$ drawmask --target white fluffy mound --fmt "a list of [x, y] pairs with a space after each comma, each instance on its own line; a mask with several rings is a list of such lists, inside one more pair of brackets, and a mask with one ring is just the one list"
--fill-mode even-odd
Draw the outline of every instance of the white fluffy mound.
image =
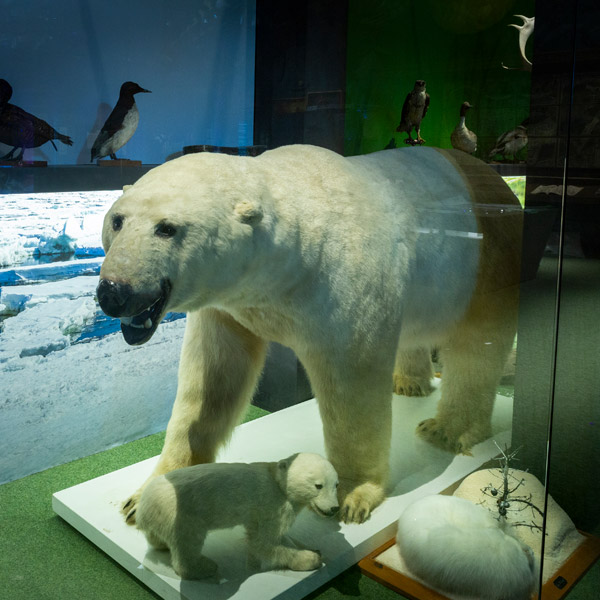
[[440, 591], [493, 600], [525, 600], [529, 598], [534, 585], [534, 561], [531, 549], [501, 529], [499, 522], [485, 509], [466, 500], [450, 496], [437, 495], [423, 498], [410, 505], [401, 516], [398, 523], [397, 544], [406, 565], [416, 576]]

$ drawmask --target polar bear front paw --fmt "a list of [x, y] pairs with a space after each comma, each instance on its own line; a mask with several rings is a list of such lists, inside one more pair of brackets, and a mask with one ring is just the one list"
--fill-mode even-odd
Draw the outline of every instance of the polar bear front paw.
[[385, 499], [385, 492], [382, 486], [370, 482], [366, 482], [356, 487], [344, 496], [343, 489], [341, 493], [342, 499], [339, 515], [340, 519], [345, 523], [363, 523], [369, 518], [371, 511]]
[[308, 550], [299, 550], [293, 554], [293, 555], [289, 562], [288, 567], [289, 569], [297, 571], [306, 571], [315, 570], [321, 567], [322, 563], [322, 558], [319, 552]]
[[437, 447], [455, 454], [460, 454], [472, 456], [471, 450], [473, 446], [483, 441], [492, 435], [489, 427], [480, 428], [472, 427], [460, 435], [450, 434], [447, 429], [435, 418], [431, 418], [423, 421], [418, 425], [416, 431], [419, 436], [426, 441]]
[[430, 395], [434, 389], [431, 384], [431, 380], [427, 378], [414, 377], [398, 374], [394, 374], [393, 381], [394, 385], [393, 389], [395, 394], [412, 397], [422, 397]]
[[125, 520], [128, 525], [134, 526], [136, 523], [136, 513], [137, 507], [141, 494], [141, 490], [140, 489], [124, 502], [121, 508], [121, 513], [125, 516]]

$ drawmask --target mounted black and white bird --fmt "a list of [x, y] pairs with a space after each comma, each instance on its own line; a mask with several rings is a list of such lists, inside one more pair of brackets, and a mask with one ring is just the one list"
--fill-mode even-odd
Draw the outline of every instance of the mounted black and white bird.
[[461, 105], [459, 122], [452, 132], [451, 135], [451, 143], [452, 147], [470, 154], [474, 153], [477, 149], [477, 135], [472, 131], [468, 129], [465, 122], [466, 118], [466, 114], [469, 109], [474, 108], [467, 100]]
[[128, 81], [122, 84], [117, 103], [104, 124], [97, 137], [91, 150], [91, 162], [109, 155], [112, 160], [117, 160], [116, 152], [128, 142], [137, 128], [139, 121], [139, 112], [133, 96], [138, 93], [151, 93], [150, 90], [143, 89], [136, 83]]
[[[398, 132], [405, 131], [409, 137], [405, 139], [405, 143], [413, 145], [426, 143], [420, 134], [420, 125], [427, 112], [430, 100], [430, 96], [426, 92], [426, 84], [424, 80], [416, 80], [413, 90], [407, 96], [404, 102], [401, 115], [401, 121], [396, 130]], [[417, 140], [413, 139], [411, 133], [414, 128], [417, 134]]]
[[[56, 139], [69, 146], [74, 143], [71, 138], [58, 132], [45, 121], [25, 111], [19, 107], [9, 103], [13, 91], [11, 86], [5, 79], [0, 79], [0, 142], [13, 147], [9, 152], [0, 158], [0, 160], [13, 161], [19, 161], [23, 158], [24, 148], [36, 148], [50, 141], [57, 151], [57, 147], [52, 140]], [[15, 156], [14, 154], [19, 148], [20, 152]]]
[[513, 129], [504, 133], [497, 138], [494, 148], [489, 152], [489, 159], [493, 159], [497, 155], [502, 155], [503, 159], [506, 159], [506, 157], [511, 156], [513, 161], [516, 160], [515, 155], [528, 144], [527, 126], [530, 119], [526, 118], [520, 125]]

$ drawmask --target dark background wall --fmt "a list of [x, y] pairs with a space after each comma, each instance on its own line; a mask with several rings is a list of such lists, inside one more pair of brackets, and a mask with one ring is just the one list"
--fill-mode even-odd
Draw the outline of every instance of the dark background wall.
[[[527, 177], [526, 208], [550, 210], [554, 215], [553, 233], [536, 278], [524, 283], [521, 290], [513, 433], [513, 444], [522, 446], [521, 463], [543, 480], [547, 477], [548, 491], [581, 529], [591, 531], [600, 523], [597, 499], [600, 491], [600, 330], [597, 313], [600, 299], [600, 5], [590, 0], [567, 2], [547, 0], [537, 3]], [[526, 238], [536, 233], [530, 228], [525, 230]]]
[[[124, 81], [133, 80], [153, 93], [136, 95], [140, 116], [138, 131], [117, 156], [159, 164], [186, 145], [207, 144], [236, 146], [252, 144], [254, 87], [254, 32], [255, 0], [179, 0], [175, 2], [160, 0], [138, 0], [93, 2], [89, 0], [63, 0], [59, 2], [6, 0], [2, 4], [2, 25], [0, 29], [1, 77], [9, 81], [14, 90], [11, 102], [47, 121], [60, 132], [73, 138], [74, 144], [71, 148], [58, 143], [58, 154], [50, 144], [24, 154], [27, 159], [46, 160], [52, 164], [89, 163], [90, 149], [97, 132], [117, 100], [120, 86]], [[9, 150], [0, 144], [0, 156]]]
[[[410, 0], [400, 2], [393, 0], [349, 1], [345, 153], [351, 155], [380, 150], [391, 143], [404, 147], [405, 134], [394, 132], [400, 121], [402, 106], [416, 79], [425, 79], [431, 99], [429, 110], [422, 124], [422, 135], [428, 145], [449, 148], [451, 132], [458, 122], [461, 103], [467, 99], [475, 108], [468, 113], [467, 122], [479, 139], [477, 156], [486, 156], [501, 133], [513, 128], [529, 115], [530, 72], [502, 69], [502, 63], [512, 67], [521, 67], [517, 30], [507, 25], [523, 23], [515, 14], [534, 16], [533, 0]], [[533, 42], [529, 39], [526, 52], [531, 60]]]
[[259, 0], [257, 4], [256, 33], [255, 143], [272, 148], [291, 143], [306, 143], [325, 147], [342, 153], [344, 146], [344, 104], [346, 75], [347, 0], [284, 2], [273, 0]]

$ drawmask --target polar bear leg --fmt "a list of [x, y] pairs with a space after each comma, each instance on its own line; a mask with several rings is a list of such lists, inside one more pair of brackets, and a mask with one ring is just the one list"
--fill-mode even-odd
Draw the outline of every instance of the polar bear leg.
[[346, 522], [364, 522], [372, 510], [385, 499], [385, 487], [388, 477], [391, 436], [391, 388], [392, 364], [388, 370], [378, 365], [365, 364], [358, 367], [341, 368], [326, 360], [303, 360], [318, 401], [328, 458], [333, 464], [339, 476], [340, 518]]
[[215, 309], [202, 309], [188, 314], [179, 368], [177, 394], [167, 429], [165, 442], [160, 458], [154, 471], [142, 487], [124, 504], [123, 509], [128, 524], [135, 524], [135, 509], [142, 490], [154, 477], [182, 467], [214, 461], [219, 447], [228, 439], [250, 401], [264, 364], [267, 344], [247, 330], [226, 313]]
[[441, 344], [440, 349], [443, 367], [442, 380], [442, 396], [437, 408], [436, 417], [420, 423], [416, 431], [422, 438], [439, 447], [454, 453], [470, 454], [471, 447], [491, 437], [491, 418], [498, 384], [513, 343], [515, 331], [517, 295], [508, 290], [504, 293], [475, 302], [464, 320], [460, 322], [446, 341]]
[[394, 384], [394, 393], [407, 396], [428, 396], [433, 390], [431, 380], [434, 375], [431, 357], [431, 351], [425, 347], [413, 350], [398, 350], [396, 357], [393, 380]]

